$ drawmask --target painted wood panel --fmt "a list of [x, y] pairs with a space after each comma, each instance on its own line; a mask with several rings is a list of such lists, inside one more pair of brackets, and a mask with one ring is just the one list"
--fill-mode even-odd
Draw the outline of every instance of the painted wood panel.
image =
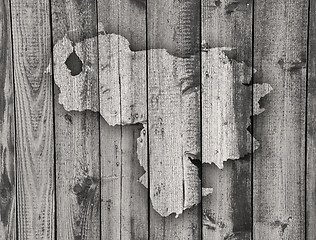
[[257, 1], [254, 6], [254, 67], [257, 71], [254, 77], [255, 83], [267, 82], [272, 86], [273, 90], [267, 97], [260, 101], [261, 105], [267, 110], [259, 117], [254, 119], [254, 124], [253, 128], [255, 137], [261, 144], [259, 149], [254, 153], [253, 164], [253, 223], [254, 239], [305, 239], [305, 143], [306, 91], [306, 73], [308, 1], [304, 0], [296, 0], [294, 1]]
[[11, 23], [10, 14], [10, 2], [6, 0], [0, 1], [0, 37], [0, 54], [1, 58], [0, 65], [0, 134], [0, 211], [0, 240], [11, 239], [16, 239], [16, 185], [15, 152], [15, 129], [14, 94], [13, 82], [12, 57]]
[[51, 36], [50, 13], [49, 1], [27, 1], [11, 0], [12, 24], [12, 31], [15, 97], [16, 130], [17, 174], [17, 231], [19, 239], [55, 239], [55, 216], [54, 160], [53, 93], [53, 82], [50, 74], [51, 70]]

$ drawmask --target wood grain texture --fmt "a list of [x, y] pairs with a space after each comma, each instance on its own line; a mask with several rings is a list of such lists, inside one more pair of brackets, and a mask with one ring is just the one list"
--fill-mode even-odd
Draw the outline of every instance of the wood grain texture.
[[125, 38], [129, 41], [131, 50], [134, 51], [146, 50], [146, 0], [121, 0], [117, 1], [111, 0], [98, 0], [98, 8], [99, 12], [98, 21], [103, 26], [106, 33], [111, 34], [115, 34]]
[[15, 86], [16, 120], [16, 133], [17, 171], [17, 185], [18, 239], [55, 239], [54, 198], [54, 148], [52, 79], [50, 75], [46, 70], [50, 66], [51, 58], [50, 10], [49, 1], [27, 1], [13, 0], [11, 2], [12, 18], [13, 46]]
[[[100, 112], [101, 116], [112, 126], [117, 125], [129, 125], [147, 121], [146, 92], [146, 69], [144, 66], [144, 60], [146, 57], [146, 51], [131, 51], [128, 40], [120, 35], [105, 33], [102, 23], [98, 31], [100, 32], [99, 36], [90, 38], [77, 43], [73, 46], [73, 42], [66, 36], [55, 44], [54, 49], [54, 76], [55, 82], [60, 89], [58, 97], [58, 102], [68, 111], [79, 111], [90, 110], [96, 112]], [[99, 45], [98, 52], [99, 59], [93, 49], [97, 40]], [[119, 81], [113, 81], [113, 76], [119, 76]], [[101, 108], [99, 106], [99, 101], [96, 96], [100, 96]], [[100, 66], [99, 72], [94, 65]], [[101, 92], [98, 94], [99, 88]]]
[[122, 126], [122, 186], [121, 207], [122, 211], [121, 218], [121, 239], [135, 239], [144, 240], [148, 239], [148, 201], [149, 201], [147, 189], [139, 183], [139, 179], [145, 169], [140, 166], [137, 156], [137, 140], [143, 127], [142, 125], [138, 124], [136, 125], [126, 126]]
[[100, 103], [101, 115], [104, 116], [105, 121], [101, 119], [102, 192], [102, 239], [147, 239], [148, 233], [148, 203], [147, 192], [137, 181], [143, 171], [138, 162], [136, 152], [136, 143], [141, 129], [141, 125], [121, 126], [111, 126], [107, 125], [123, 125], [146, 121], [146, 55], [144, 51], [135, 52], [135, 50], [146, 50], [146, 44], [145, 6], [139, 1], [126, 0], [114, 1], [98, 0], [99, 38], [99, 48], [100, 60], [99, 64], [100, 76]]
[[[213, 187], [213, 194], [203, 199], [203, 239], [251, 239], [251, 233], [251, 155], [245, 155], [251, 151], [251, 145], [252, 141], [247, 129], [249, 127], [252, 104], [252, 95], [251, 86], [238, 86], [240, 81], [246, 81], [248, 85], [251, 81], [252, 37], [252, 1], [212, 1], [202, 0], [202, 51], [206, 51], [227, 48], [224, 52], [224, 58], [229, 58], [228, 66], [218, 59], [215, 54], [202, 54], [202, 74], [203, 90], [202, 99], [202, 138], [203, 162], [212, 162], [219, 163], [225, 160], [243, 158], [238, 160], [224, 162], [220, 171], [217, 166], [204, 164], [202, 173], [204, 186]], [[223, 98], [231, 98], [226, 107], [215, 108], [224, 103]], [[221, 151], [221, 156], [211, 154], [217, 145]], [[228, 115], [230, 103], [235, 112], [231, 112], [231, 117], [227, 116], [225, 121], [225, 111]], [[233, 91], [223, 92], [228, 90], [228, 85], [234, 82]], [[215, 100], [216, 88], [218, 92], [220, 100]], [[228, 145], [222, 145], [226, 138]], [[211, 103], [221, 101], [216, 106]], [[230, 69], [229, 64], [235, 61]], [[222, 80], [215, 84], [218, 78]], [[220, 128], [219, 123], [225, 124]], [[215, 118], [214, 113], [218, 113]], [[221, 119], [216, 122], [216, 118]], [[224, 83], [226, 78], [228, 82]], [[235, 142], [233, 136], [235, 135]]]
[[150, 179], [149, 184], [150, 192], [150, 196], [153, 207], [161, 216], [165, 217], [173, 213], [177, 216], [187, 209], [199, 203], [201, 199], [201, 185], [198, 171], [198, 167], [193, 164], [193, 159], [198, 159], [200, 152], [200, 132], [199, 125], [200, 121], [199, 100], [199, 88], [185, 90], [188, 88], [186, 80], [192, 78], [194, 71], [193, 67], [196, 62], [196, 58], [176, 58], [165, 51], [150, 50], [148, 53], [150, 68], [148, 74], [149, 78], [148, 91], [149, 110], [148, 111], [149, 157]]
[[131, 51], [128, 40], [120, 35], [114, 34], [103, 34], [98, 37], [99, 47], [99, 60], [100, 70], [99, 74], [100, 84], [100, 100], [101, 104], [100, 109], [101, 116], [111, 125], [130, 125], [147, 121], [146, 92], [146, 51]]
[[[56, 184], [57, 238], [64, 239], [100, 239], [100, 175], [99, 152], [99, 114], [88, 111], [84, 112], [70, 111], [89, 109], [99, 112], [98, 57], [98, 45], [95, 37], [97, 30], [97, 18], [96, 1], [75, 1], [53, 0], [51, 4], [52, 14], [52, 27], [54, 48], [53, 74], [55, 83], [68, 84], [71, 91], [66, 90], [60, 93], [56, 87], [55, 96], [55, 124], [56, 174]], [[67, 105], [59, 105], [65, 101], [73, 103], [77, 108], [67, 109]]]
[[56, 149], [56, 188], [57, 208], [57, 237], [61, 239], [100, 239], [100, 180], [99, 173], [100, 169], [99, 160], [99, 115], [90, 111], [82, 112], [66, 112], [61, 105], [55, 103]]
[[[199, 91], [200, 85], [199, 70], [200, 66], [199, 57], [199, 22], [200, 6], [199, 1], [182, 1], [172, 0], [156, 1], [148, 0], [147, 5], [148, 67], [148, 134], [149, 140], [148, 144], [149, 150], [149, 187], [150, 195], [153, 206], [162, 216], [166, 216], [173, 212], [177, 215], [194, 202], [199, 202], [201, 198], [201, 185], [198, 176], [198, 168], [189, 159], [196, 159], [198, 165], [200, 160], [200, 102]], [[200, 207], [194, 207], [189, 209], [177, 218], [173, 215], [163, 218], [150, 208], [150, 239], [201, 239]], [[150, 50], [156, 48], [165, 49], [160, 51]]]
[[101, 237], [106, 240], [117, 239], [121, 239], [121, 227], [122, 223], [121, 218], [121, 193], [122, 179], [121, 175], [122, 151], [122, 143], [121, 139], [122, 133], [122, 126], [109, 126], [105, 120], [101, 118], [100, 124], [101, 162]]
[[60, 89], [60, 92], [58, 96], [58, 103], [62, 104], [67, 111], [78, 111], [91, 110], [95, 112], [99, 112], [99, 98], [98, 67], [98, 59], [97, 38], [95, 37], [76, 43], [70, 40], [66, 34], [63, 39], [57, 42], [54, 47], [54, 81]]
[[13, 71], [12, 70], [12, 50], [11, 33], [10, 10], [10, 5], [8, 0], [2, 0], [0, 3], [0, 47], [0, 104], [0, 179], [0, 240], [11, 240], [16, 239], [16, 194], [15, 187], [16, 189], [15, 180], [16, 173], [15, 164], [15, 129], [14, 102]]
[[309, 36], [308, 67], [308, 79], [307, 88], [308, 92], [307, 105], [307, 145], [307, 161], [306, 170], [307, 168], [306, 183], [307, 192], [306, 201], [306, 239], [310, 240], [316, 237], [316, 213], [315, 209], [316, 205], [316, 185], [315, 181], [316, 177], [316, 165], [315, 161], [316, 151], [316, 88], [316, 1], [310, 1], [309, 24]]
[[254, 135], [261, 145], [259, 149], [253, 155], [253, 230], [255, 239], [305, 239], [305, 135], [306, 74], [307, 21], [307, 9], [308, 1], [304, 0], [284, 1], [257, 1], [254, 7], [254, 68], [258, 71], [254, 76], [255, 83], [268, 82], [274, 90], [260, 104], [267, 110], [259, 117], [254, 119]]

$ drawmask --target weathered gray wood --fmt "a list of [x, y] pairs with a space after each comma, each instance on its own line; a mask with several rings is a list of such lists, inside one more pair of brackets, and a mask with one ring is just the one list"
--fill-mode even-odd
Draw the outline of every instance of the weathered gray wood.
[[99, 37], [99, 50], [100, 60], [99, 64], [100, 76], [100, 111], [105, 120], [101, 119], [101, 149], [102, 201], [101, 205], [102, 213], [102, 239], [147, 239], [148, 231], [148, 203], [147, 192], [137, 180], [143, 171], [139, 164], [136, 153], [136, 145], [140, 130], [142, 126], [138, 125], [130, 126], [117, 126], [137, 123], [146, 121], [146, 51], [135, 52], [135, 50], [146, 50], [146, 44], [145, 5], [140, 1], [121, 0], [119, 1], [109, 0], [98, 1]]
[[[60, 85], [61, 93], [56, 87], [55, 96], [55, 124], [56, 174], [56, 184], [57, 238], [64, 239], [100, 239], [100, 181], [99, 148], [99, 114], [88, 111], [83, 112], [73, 111], [68, 112], [64, 109], [71, 110], [91, 109], [98, 111], [99, 107], [98, 70], [97, 20], [96, 1], [74, 1], [55, 0], [51, 1], [54, 50], [53, 73], [55, 82]], [[67, 109], [67, 105], [70, 101], [77, 108]], [[68, 88], [64, 89], [66, 83]]]
[[109, 126], [105, 120], [101, 118], [100, 124], [100, 128], [101, 158], [101, 232], [101, 237], [108, 240], [113, 239], [121, 239], [121, 187], [122, 183], [121, 172], [121, 158], [122, 160], [121, 147], [122, 144], [121, 139], [121, 126]]
[[[215, 162], [218, 166], [204, 164], [202, 173], [204, 186], [213, 187], [213, 194], [203, 199], [203, 239], [225, 239], [231, 237], [235, 239], [251, 239], [251, 153], [251, 137], [247, 129], [249, 127], [252, 104], [252, 95], [251, 86], [244, 86], [241, 81], [248, 85], [251, 80], [252, 38], [252, 1], [214, 1], [202, 0], [202, 7], [202, 80], [203, 84], [202, 95], [202, 151], [203, 162]], [[224, 63], [215, 56], [223, 53], [222, 58], [228, 57], [228, 63]], [[231, 61], [235, 61], [234, 66], [229, 66]], [[217, 90], [220, 94], [217, 101], [216, 96]], [[213, 151], [218, 149], [218, 153], [214, 155]], [[221, 50], [222, 46], [228, 50]], [[236, 159], [228, 161], [228, 159]]]
[[256, 1], [254, 8], [254, 67], [257, 71], [254, 76], [255, 83], [265, 82], [270, 84], [274, 90], [260, 103], [266, 110], [261, 116], [254, 119], [254, 136], [260, 143], [260, 148], [254, 152], [253, 163], [253, 223], [254, 239], [305, 239], [305, 133], [306, 75], [307, 20], [308, 15], [307, 10], [308, 0], [280, 1], [266, 0], [268, 1]]
[[84, 112], [68, 112], [64, 110], [62, 106], [56, 103], [55, 105], [56, 147], [56, 168], [57, 220], [57, 235], [58, 239], [100, 239], [100, 207], [99, 154], [99, 115], [90, 111]]
[[54, 147], [52, 78], [49, 73], [51, 60], [50, 8], [49, 1], [17, 0], [11, 0], [12, 19], [14, 71], [16, 114], [16, 137], [17, 167], [17, 185], [18, 239], [55, 239], [54, 198]]
[[139, 179], [145, 170], [139, 165], [139, 161], [137, 155], [137, 140], [143, 127], [142, 125], [134, 125], [132, 126], [122, 126], [122, 131], [122, 194], [121, 207], [122, 211], [121, 218], [121, 239], [135, 239], [144, 240], [148, 239], [148, 200], [148, 192], [146, 188], [139, 183]]
[[[199, 57], [199, 22], [200, 6], [198, 1], [177, 1], [169, 0], [159, 1], [147, 0], [148, 58], [148, 133], [149, 140], [148, 144], [149, 152], [149, 186], [150, 196], [153, 207], [150, 211], [150, 239], [201, 239], [200, 207], [191, 207], [195, 204], [199, 203], [201, 199], [201, 184], [198, 175], [198, 168], [189, 159], [200, 159], [200, 98], [199, 91], [200, 85], [199, 70], [200, 66]], [[175, 218], [174, 214], [166, 218], [161, 218], [160, 214], [165, 217], [174, 212], [181, 217]], [[161, 50], [152, 51], [157, 48]], [[185, 209], [189, 210], [182, 213]]]
[[15, 178], [16, 174], [15, 165], [15, 140], [14, 93], [13, 83], [12, 60], [11, 24], [10, 19], [10, 4], [8, 0], [2, 0], [0, 3], [0, 59], [1, 57], [0, 66], [0, 144], [0, 240], [11, 240], [16, 239], [16, 209], [15, 205], [16, 203]]
[[316, 91], [316, 1], [310, 1], [309, 24], [309, 36], [308, 67], [308, 77], [307, 88], [308, 92], [307, 105], [307, 162], [306, 170], [307, 168], [306, 185], [307, 190], [306, 203], [306, 239], [314, 239], [316, 235], [316, 194], [316, 185], [315, 181], [316, 177], [316, 164], [315, 160], [316, 154]]
[[212, 186], [214, 192], [208, 197], [203, 200], [203, 239], [224, 239], [225, 237], [238, 240], [251, 239], [251, 180], [245, 177], [249, 175], [249, 167], [246, 167], [251, 160], [249, 155], [248, 157], [241, 160], [228, 161], [224, 164], [224, 168], [220, 169], [215, 165], [203, 165], [203, 184], [206, 186]]

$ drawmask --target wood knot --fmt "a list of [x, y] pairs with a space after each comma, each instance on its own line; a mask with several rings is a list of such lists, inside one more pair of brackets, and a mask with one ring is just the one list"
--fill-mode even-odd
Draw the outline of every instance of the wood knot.
[[73, 51], [66, 60], [65, 63], [67, 67], [71, 72], [71, 75], [74, 76], [78, 75], [82, 72], [82, 68], [83, 64], [79, 57], [78, 56], [75, 51]]

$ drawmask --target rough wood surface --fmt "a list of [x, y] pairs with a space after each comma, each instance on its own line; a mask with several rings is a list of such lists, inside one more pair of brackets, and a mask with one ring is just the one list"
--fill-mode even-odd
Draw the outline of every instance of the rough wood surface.
[[45, 0], [0, 0], [0, 239], [140, 239], [176, 240], [223, 239], [249, 240], [254, 239], [314, 239], [316, 222], [315, 151], [316, 65], [316, 3], [308, 0], [275, 1], [229, 0]]
[[[136, 144], [141, 126], [121, 126], [128, 124], [132, 124], [145, 121], [147, 116], [146, 111], [146, 55], [144, 51], [134, 52], [146, 49], [146, 42], [145, 7], [141, 1], [122, 0], [118, 1], [110, 0], [111, 1], [101, 0], [98, 4], [99, 34], [98, 39], [100, 60], [99, 65], [100, 77], [100, 111], [105, 120], [101, 119], [102, 192], [102, 237], [106, 239], [147, 239], [148, 233], [148, 202], [147, 193], [137, 180], [143, 171], [138, 162], [136, 154]], [[120, 126], [110, 126], [107, 124]]]
[[[147, 23], [148, 49], [160, 48], [164, 51], [148, 51], [148, 134], [149, 140], [148, 144], [149, 152], [149, 187], [150, 195], [153, 206], [163, 217], [171, 213], [181, 214], [184, 209], [201, 198], [202, 190], [198, 173], [198, 168], [189, 159], [196, 159], [199, 166], [200, 158], [200, 103], [199, 90], [200, 86], [199, 69], [200, 65], [199, 58], [199, 21], [200, 7], [198, 1], [178, 1], [168, 0], [160, 1], [148, 0], [147, 5]], [[150, 239], [201, 239], [200, 207], [190, 209], [178, 218], [162, 218], [150, 209]]]
[[213, 193], [203, 200], [203, 239], [226, 239], [244, 240], [251, 239], [251, 179], [247, 178], [250, 170], [248, 165], [251, 160], [249, 155], [243, 159], [224, 162], [224, 169], [220, 169], [215, 165], [203, 165], [203, 184], [206, 186], [212, 186], [213, 190]]
[[[252, 68], [247, 66], [244, 62], [238, 62], [228, 57], [226, 51], [232, 51], [232, 49], [222, 48], [209, 48], [203, 49], [202, 58], [202, 123], [203, 127], [202, 140], [203, 150], [202, 155], [203, 159], [203, 163], [214, 163], [222, 170], [224, 161], [240, 159], [258, 148], [259, 144], [251, 135], [248, 129], [251, 123], [251, 115], [256, 116], [265, 110], [260, 108], [258, 101], [271, 91], [271, 86], [265, 83], [251, 85]], [[252, 88], [255, 93], [252, 97]]]
[[66, 84], [71, 91], [66, 89], [60, 93], [57, 88], [55, 92], [55, 129], [56, 169], [56, 186], [57, 238], [66, 239], [100, 239], [100, 178], [99, 149], [99, 114], [90, 112], [67, 112], [66, 104], [62, 106], [58, 103], [63, 101], [75, 103], [77, 108], [70, 110], [87, 109], [99, 110], [98, 67], [98, 51], [97, 41], [94, 37], [97, 30], [97, 20], [96, 1], [85, 1], [81, 2], [75, 1], [51, 0], [53, 37], [54, 47], [53, 74], [55, 82]]
[[146, 94], [146, 52], [144, 51], [135, 52], [131, 51], [128, 40], [125, 38], [115, 34], [105, 34], [99, 36], [100, 72], [100, 99], [101, 105], [100, 112], [104, 119], [111, 125], [120, 125], [133, 124], [146, 121], [147, 119]]
[[[67, 111], [79, 111], [90, 110], [96, 112], [100, 112], [101, 116], [112, 126], [117, 125], [121, 125], [134, 124], [147, 121], [146, 92], [146, 69], [144, 66], [144, 60], [146, 57], [146, 51], [141, 51], [135, 52], [131, 50], [127, 39], [117, 34], [105, 34], [103, 25], [99, 24], [99, 31], [100, 33], [98, 37], [89, 38], [78, 43], [73, 47], [73, 43], [66, 35], [62, 40], [58, 41], [54, 47], [54, 76], [55, 82], [60, 89], [58, 100]], [[74, 75], [65, 63], [70, 60], [73, 53], [81, 69], [81, 73]], [[96, 47], [97, 40], [99, 44], [99, 62], [96, 53], [91, 47]], [[94, 96], [98, 96], [98, 90], [101, 104], [99, 108], [99, 100]], [[99, 72], [94, 65], [100, 65]], [[99, 77], [99, 86], [98, 83], [98, 75]]]
[[254, 7], [254, 68], [258, 71], [254, 76], [255, 83], [265, 82], [270, 84], [274, 90], [260, 103], [267, 110], [254, 120], [254, 136], [260, 143], [260, 147], [253, 155], [253, 223], [254, 239], [305, 239], [305, 125], [306, 83], [306, 58], [307, 36], [307, 0], [281, 1], [266, 0], [268, 1], [257, 1]]
[[149, 169], [150, 179], [149, 184], [151, 201], [155, 210], [162, 216], [167, 216], [173, 213], [177, 215], [181, 214], [184, 210], [200, 202], [201, 196], [201, 185], [198, 172], [198, 167], [193, 164], [190, 159], [197, 159], [200, 153], [199, 124], [199, 91], [190, 89], [186, 93], [186, 79], [191, 79], [194, 69], [187, 68], [194, 66], [195, 58], [176, 58], [164, 51], [148, 51], [149, 65], [149, 79], [148, 90], [149, 112], [148, 127], [149, 141], [148, 145], [149, 149]]
[[100, 239], [100, 207], [99, 154], [99, 114], [90, 112], [68, 112], [63, 109], [61, 105], [55, 104], [56, 148], [56, 173], [57, 223], [57, 237], [61, 239]]
[[[206, 65], [202, 71], [202, 80], [209, 89], [202, 89], [202, 108], [203, 120], [202, 124], [203, 152], [202, 156], [203, 162], [213, 162], [222, 167], [221, 171], [216, 165], [203, 165], [203, 185], [213, 187], [213, 193], [203, 200], [203, 235], [205, 239], [251, 239], [251, 192], [251, 137], [249, 131], [250, 117], [252, 109], [252, 91], [251, 86], [245, 86], [239, 81], [250, 82], [252, 75], [251, 63], [252, 53], [252, 1], [212, 1], [202, 0], [202, 48], [206, 50], [211, 49], [215, 52], [217, 48], [231, 48], [219, 54], [224, 58], [218, 59], [219, 55], [214, 55], [212, 60], [207, 60], [208, 55], [203, 52], [202, 58]], [[216, 146], [220, 149], [221, 156], [213, 155]], [[227, 111], [225, 119], [221, 117], [223, 110]], [[230, 159], [237, 159], [244, 156], [243, 160], [226, 161]], [[233, 145], [222, 145], [225, 140]], [[218, 128], [211, 129], [214, 122]], [[213, 101], [218, 103], [214, 106], [210, 105]], [[230, 111], [223, 103], [230, 105]], [[234, 82], [235, 86], [227, 87]], [[216, 94], [216, 89], [222, 94]], [[214, 112], [220, 113], [214, 117]], [[221, 119], [217, 124], [216, 118]], [[219, 78], [213, 76], [214, 72]], [[225, 134], [221, 129], [226, 129]], [[209, 145], [215, 141], [215, 145]], [[238, 132], [232, 131], [234, 128]], [[224, 59], [226, 63], [222, 64]], [[234, 142], [232, 136], [235, 136]]]
[[[109, 125], [123, 125], [139, 123], [143, 123], [147, 122], [146, 73], [145, 61], [146, 55], [146, 51], [132, 51], [126, 38], [116, 34], [109, 34], [104, 31], [102, 23], [100, 24], [98, 40], [99, 46], [99, 61], [100, 69], [99, 73], [100, 85], [100, 114]], [[184, 59], [173, 56], [163, 49], [149, 49], [148, 54], [156, 58], [157, 71], [165, 71], [167, 78], [172, 75], [172, 80], [171, 85], [166, 86], [166, 96], [171, 92], [180, 104], [187, 102], [189, 107], [185, 110], [187, 112], [181, 116], [188, 120], [186, 123], [190, 129], [188, 134], [184, 136], [182, 132], [176, 132], [183, 135], [183, 140], [188, 136], [187, 144], [180, 145], [183, 149], [181, 155], [175, 155], [175, 161], [182, 161], [182, 155], [185, 154], [188, 159], [197, 158], [198, 153], [198, 149], [192, 149], [191, 145], [195, 145], [194, 141], [200, 141], [197, 132], [198, 126], [190, 126], [191, 122], [190, 117], [197, 118], [200, 111], [193, 106], [189, 106], [191, 101], [196, 101], [199, 97], [199, 87], [195, 86], [192, 87], [192, 80], [184, 82], [183, 79], [190, 78], [190, 73], [186, 74], [183, 70], [186, 66], [192, 65], [196, 59], [192, 57]], [[84, 75], [76, 77], [70, 77], [70, 71], [66, 69], [65, 62], [67, 58], [72, 51], [71, 42], [69, 38], [64, 38], [57, 42], [54, 48], [56, 62], [54, 75], [56, 84], [60, 87], [59, 102], [64, 106], [67, 111], [80, 111], [87, 110], [97, 111], [93, 105], [89, 104], [82, 104], [83, 95], [82, 90], [86, 84]], [[185, 178], [192, 178], [192, 181], [186, 180], [184, 187], [186, 188], [186, 194], [183, 201], [179, 201], [166, 203], [165, 209], [160, 207], [156, 195], [151, 195], [153, 202], [153, 207], [163, 216], [167, 216], [174, 212], [178, 215], [185, 209], [197, 204], [200, 202], [200, 197], [193, 189], [200, 186], [193, 186], [200, 183], [197, 173], [193, 178], [190, 170], [185, 169]], [[169, 198], [168, 195], [175, 195], [175, 193], [170, 193], [170, 189], [162, 188], [160, 198]], [[147, 164], [147, 149], [144, 149], [144, 155], [139, 157], [142, 166], [146, 168], [144, 164]], [[159, 187], [163, 181], [168, 182], [168, 177], [161, 181], [158, 179], [151, 184], [154, 188]], [[76, 45], [87, 44], [95, 39], [91, 38], [76, 44]], [[147, 173], [141, 177], [141, 182], [147, 187], [145, 182], [148, 177]], [[192, 166], [193, 171], [197, 171], [197, 167], [190, 160], [187, 167]], [[183, 198], [183, 191], [177, 191], [178, 198]], [[157, 155], [152, 158], [154, 163], [158, 161], [160, 157]], [[166, 60], [177, 65], [174, 69], [173, 65], [166, 64]], [[82, 58], [82, 53], [75, 49], [79, 58]], [[153, 175], [157, 175], [160, 170], [158, 166], [157, 171], [154, 170]], [[180, 105], [175, 105], [174, 110], [180, 110]], [[87, 64], [83, 61], [82, 65], [85, 69]], [[181, 163], [175, 167], [182, 169]], [[181, 85], [182, 90], [178, 93], [179, 85]], [[165, 146], [172, 146], [168, 141]], [[179, 176], [179, 184], [183, 181]], [[211, 191], [209, 189], [205, 189], [206, 193]], [[67, 98], [71, 95], [70, 102]], [[197, 92], [197, 96], [191, 94]], [[79, 85], [80, 91], [76, 90]], [[140, 144], [138, 147], [145, 147]], [[175, 150], [170, 147], [170, 151]], [[159, 147], [163, 147], [162, 143]]]
[[122, 130], [121, 126], [110, 126], [102, 117], [100, 120], [100, 143], [103, 145], [100, 147], [101, 159], [101, 236], [105, 239], [121, 239], [121, 189], [122, 183], [121, 172], [122, 154], [121, 150], [122, 143], [121, 138]]
[[11, 33], [10, 10], [10, 5], [8, 0], [2, 0], [0, 3], [0, 59], [1, 57], [0, 66], [0, 240], [12, 240], [16, 239], [16, 191], [15, 178], [16, 174], [15, 165], [15, 144], [14, 99], [13, 77], [12, 66], [12, 50]]
[[121, 218], [121, 239], [135, 239], [144, 240], [148, 239], [148, 201], [149, 201], [147, 189], [139, 183], [139, 178], [147, 169], [141, 167], [137, 155], [137, 140], [143, 127], [144, 126], [137, 124], [139, 125], [127, 126], [123, 126], [122, 129], [122, 178], [122, 194], [121, 207], [122, 211]]
[[307, 230], [306, 235], [306, 239], [311, 239], [315, 238], [316, 234], [316, 210], [315, 212], [316, 204], [316, 185], [315, 181], [316, 177], [316, 165], [315, 161], [316, 153], [316, 1], [310, 1], [309, 24], [309, 36], [308, 67], [308, 79], [307, 88], [308, 92], [307, 105], [307, 161], [306, 170], [307, 168], [306, 184], [307, 192], [306, 201], [306, 228]]
[[58, 102], [68, 111], [81, 111], [89, 109], [95, 112], [99, 112], [99, 98], [98, 67], [98, 59], [97, 38], [95, 37], [76, 43], [70, 40], [66, 34], [63, 39], [57, 42], [54, 47], [54, 79], [61, 92], [58, 96]]
[[53, 119], [53, 98], [52, 91], [53, 83], [50, 74], [46, 71], [50, 64], [51, 58], [50, 10], [49, 1], [33, 1], [11, 0], [12, 19], [14, 72], [16, 113], [16, 137], [17, 167], [17, 207], [18, 239], [55, 239], [54, 196], [54, 142]]

